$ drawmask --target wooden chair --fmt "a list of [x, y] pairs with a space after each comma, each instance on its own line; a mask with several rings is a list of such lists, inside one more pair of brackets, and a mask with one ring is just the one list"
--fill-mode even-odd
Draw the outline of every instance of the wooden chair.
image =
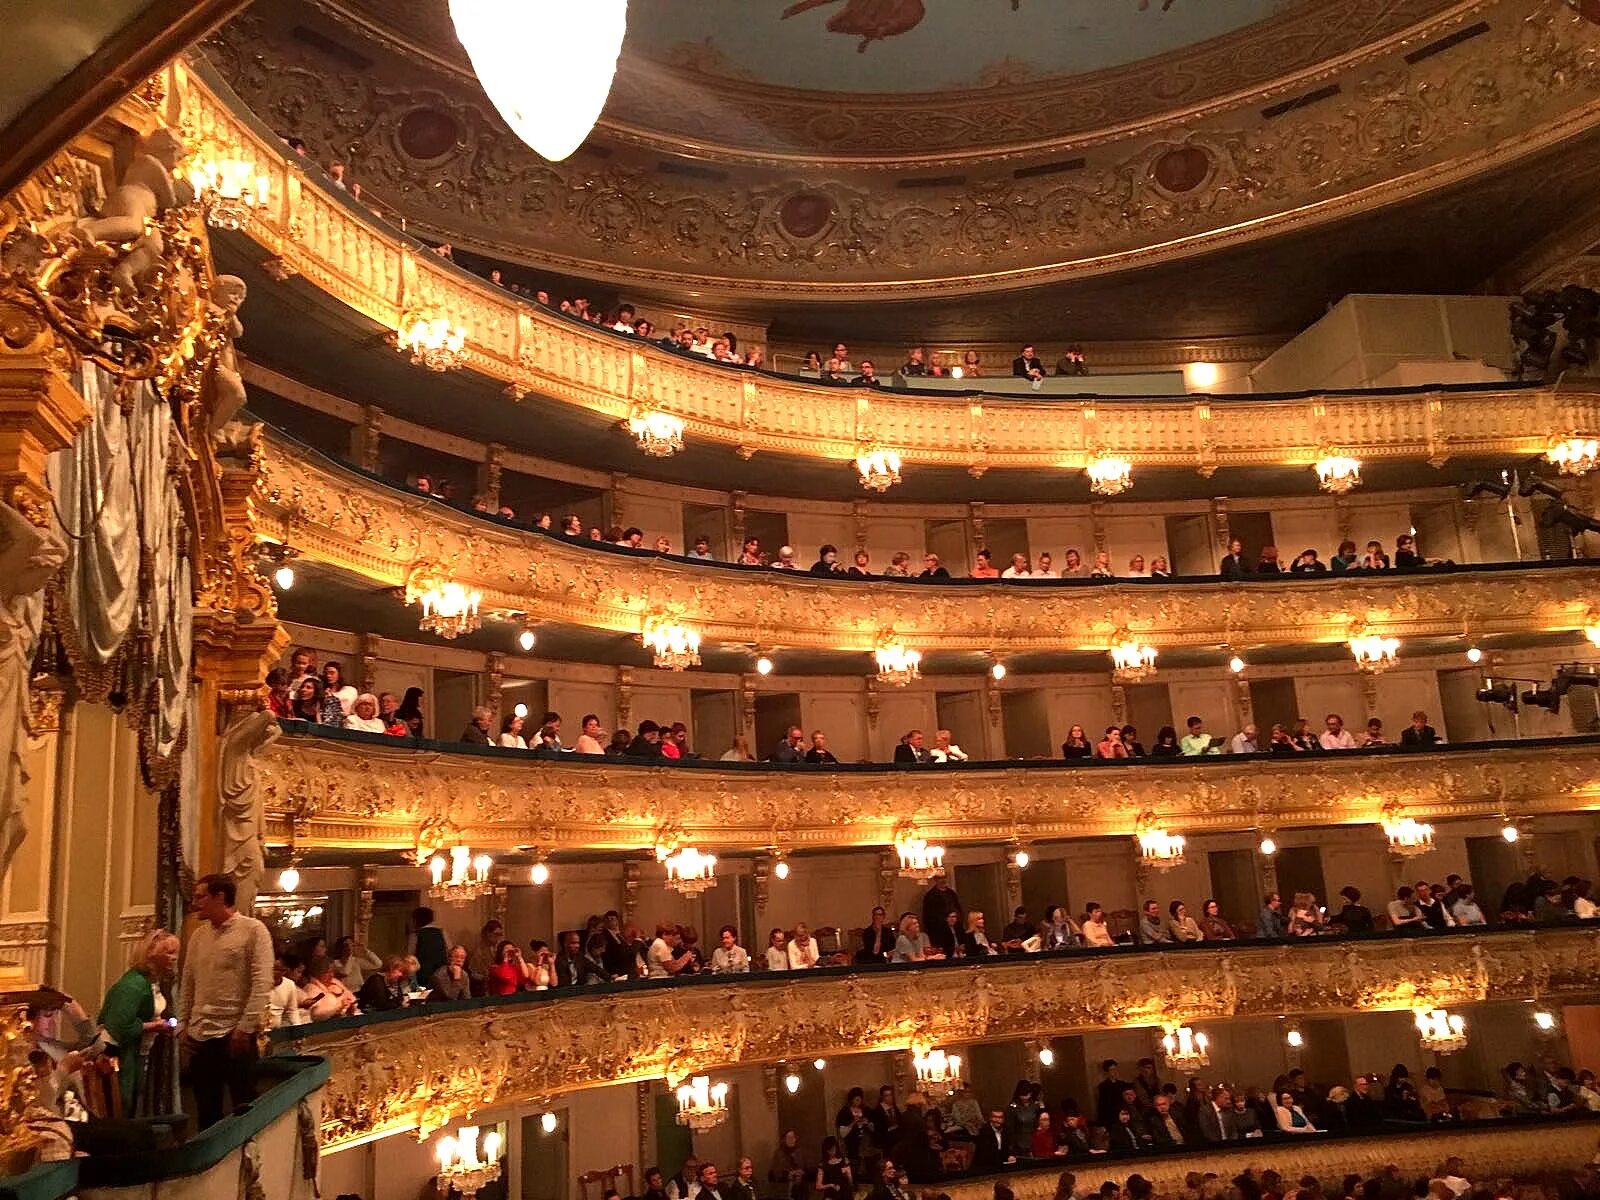
[[1136, 910], [1123, 909], [1106, 912], [1106, 921], [1113, 940], [1120, 942], [1127, 939], [1136, 937], [1138, 914]]
[[[578, 1176], [579, 1200], [589, 1200], [588, 1187], [592, 1184], [597, 1185], [598, 1189], [595, 1200], [599, 1200], [608, 1189], [614, 1189], [624, 1196], [631, 1196], [634, 1192], [634, 1165], [629, 1163], [583, 1173]], [[627, 1188], [618, 1187], [618, 1180], [626, 1178]]]

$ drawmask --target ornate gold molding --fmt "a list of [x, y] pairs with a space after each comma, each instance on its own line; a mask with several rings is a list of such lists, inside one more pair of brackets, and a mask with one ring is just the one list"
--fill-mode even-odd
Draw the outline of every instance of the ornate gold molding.
[[293, 1039], [296, 1053], [328, 1056], [333, 1072], [324, 1096], [322, 1135], [325, 1148], [401, 1130], [431, 1131], [466, 1115], [594, 1086], [665, 1077], [670, 1083], [707, 1070], [865, 1051], [906, 1049], [915, 1037], [943, 1045], [1156, 1025], [1175, 1019], [1196, 1023], [1246, 1017], [1409, 1010], [1415, 1007], [1589, 995], [1600, 981], [1600, 931], [1550, 930], [1361, 943], [1232, 948], [1221, 953], [1149, 953], [1032, 959], [960, 967], [818, 976], [755, 977], [730, 986], [704, 983], [664, 988], [641, 986], [600, 995], [575, 995], [362, 1025]]
[[1376, 826], [1394, 811], [1429, 821], [1600, 809], [1600, 772], [1593, 739], [1382, 756], [1318, 756], [1310, 759], [1079, 768], [1044, 765], [934, 771], [731, 770], [653, 766], [621, 760], [578, 762], [404, 748], [298, 735], [283, 738], [257, 757], [267, 841], [307, 848], [401, 849], [420, 855], [458, 842], [498, 852], [533, 845], [545, 850], [651, 851], [665, 839], [728, 851], [889, 846], [906, 825], [931, 840], [981, 842], [1122, 836], [1130, 839], [1142, 822], [1157, 821], [1170, 832], [1191, 835], [1269, 828], [1373, 825], [1374, 846], [1384, 844]]
[[[492, 114], [475, 84], [444, 74], [419, 87], [414, 63], [373, 46], [374, 69], [351, 75], [337, 104], [322, 102], [324, 65], [292, 37], [293, 15], [256, 10], [233, 23], [207, 45], [232, 85], [266, 122], [293, 127], [316, 144], [352, 148], [354, 168], [374, 198], [432, 236], [586, 278], [719, 294], [728, 299], [904, 299], [1026, 287], [1180, 258], [1430, 193], [1557, 145], [1600, 122], [1600, 71], [1588, 25], [1561, 0], [1501, 0], [1485, 9], [1490, 29], [1451, 51], [1410, 63], [1397, 52], [1338, 74], [1339, 96], [1262, 119], [1259, 102], [1243, 101], [1154, 129], [1138, 127], [1085, 150], [1080, 168], [1015, 177], [1012, 161], [975, 176], [906, 190], [888, 178], [788, 164], [776, 171], [745, 171], [713, 182], [660, 172], [624, 155], [549, 165], [526, 151]], [[352, 138], [350, 113], [360, 113], [360, 138]], [[1015, 116], [1026, 121], [1034, 107], [1019, 103]]]
[[[1106, 651], [1118, 633], [1130, 633], [1157, 647], [1337, 643], [1365, 631], [1400, 637], [1512, 634], [1583, 628], [1590, 610], [1591, 571], [1581, 566], [1464, 574], [1419, 574], [1246, 584], [1116, 585], [1088, 588], [943, 587], [875, 580], [869, 585], [627, 557], [493, 525], [313, 459], [285, 439], [270, 433], [261, 439], [262, 472], [255, 502], [255, 532], [385, 587], [403, 587], [413, 566], [425, 559], [481, 593], [483, 609], [633, 634], [653, 615], [688, 622], [708, 640], [870, 652], [890, 633], [920, 648], [1011, 653], [1030, 650]], [[1476, 423], [1491, 419], [1491, 408], [1478, 400], [1470, 410]], [[1506, 393], [1508, 411], [1519, 393]]]

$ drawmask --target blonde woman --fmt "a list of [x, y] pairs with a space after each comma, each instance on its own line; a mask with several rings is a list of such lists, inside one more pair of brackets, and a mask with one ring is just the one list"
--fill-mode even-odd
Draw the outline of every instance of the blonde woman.
[[1294, 895], [1287, 932], [1291, 936], [1303, 937], [1316, 935], [1324, 932], [1327, 920], [1321, 911], [1313, 894], [1308, 892], [1299, 892]]
[[141, 1085], [152, 1048], [158, 1038], [170, 1035], [172, 1027], [166, 1017], [168, 1005], [161, 985], [170, 979], [179, 951], [179, 938], [164, 929], [156, 929], [142, 941], [131, 956], [128, 970], [109, 989], [100, 1008], [99, 1023], [113, 1042], [119, 1063], [123, 1114], [131, 1118], [138, 1111]]

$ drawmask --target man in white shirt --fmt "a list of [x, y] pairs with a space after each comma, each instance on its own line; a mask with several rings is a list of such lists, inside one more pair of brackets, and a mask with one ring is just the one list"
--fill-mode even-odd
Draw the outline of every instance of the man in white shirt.
[[302, 1006], [302, 994], [300, 984], [304, 978], [304, 965], [297, 955], [286, 952], [274, 960], [274, 976], [276, 981], [269, 994], [268, 1011], [270, 1028], [277, 1028], [309, 1023], [309, 1014]]
[[1234, 736], [1230, 745], [1230, 753], [1235, 754], [1250, 754], [1257, 753], [1259, 749], [1257, 738], [1257, 728], [1253, 723], [1245, 725], [1242, 731]]
[[[195, 885], [191, 905], [201, 921], [191, 934], [184, 958], [179, 1004], [185, 1041], [189, 1050], [197, 1130], [209, 1128], [234, 1109], [248, 1105], [254, 1098], [253, 1075], [257, 1059], [256, 1036], [266, 1015], [273, 983], [273, 949], [267, 927], [259, 920], [237, 913], [235, 880], [216, 873], [202, 878]], [[224, 1090], [232, 1106], [224, 1109]]]
[[1356, 749], [1357, 745], [1352, 734], [1344, 728], [1342, 717], [1338, 714], [1328, 714], [1325, 720], [1326, 729], [1319, 737], [1320, 744], [1324, 750]]
[[805, 923], [798, 923], [788, 945], [789, 968], [794, 970], [815, 968], [819, 959], [819, 950]]
[[1026, 578], [1031, 576], [1031, 572], [1026, 554], [1016, 553], [1011, 556], [1011, 564], [1001, 574], [1001, 578], [1005, 579]]
[[655, 939], [650, 944], [646, 952], [646, 976], [653, 979], [674, 977], [689, 967], [694, 961], [693, 953], [682, 947], [681, 929], [676, 925], [669, 923], [657, 924]]
[[737, 930], [731, 925], [725, 925], [721, 928], [719, 945], [712, 953], [711, 969], [713, 974], [748, 973], [750, 969], [748, 953], [737, 943]]
[[952, 743], [951, 739], [952, 735], [949, 730], [938, 730], [936, 734], [936, 743], [934, 747], [930, 748], [929, 753], [935, 762], [963, 762], [968, 761], [968, 755], [958, 746]]

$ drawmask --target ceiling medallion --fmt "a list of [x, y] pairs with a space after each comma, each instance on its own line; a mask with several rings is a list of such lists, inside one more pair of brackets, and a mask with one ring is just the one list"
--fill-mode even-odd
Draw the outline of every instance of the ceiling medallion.
[[693, 847], [685, 847], [672, 852], [662, 846], [657, 848], [657, 858], [665, 867], [668, 885], [686, 897], [697, 897], [716, 884], [715, 873], [716, 857], [702, 854]]
[[413, 364], [442, 372], [460, 367], [465, 360], [466, 332], [463, 326], [451, 322], [448, 318], [419, 309], [408, 311], [403, 315], [398, 329], [393, 336], [396, 349], [403, 353], [409, 352]]
[[1113, 664], [1112, 678], [1119, 683], [1138, 683], [1148, 678], [1156, 672], [1155, 664], [1158, 652], [1155, 648], [1141, 644], [1130, 637], [1110, 647], [1109, 651]]
[[686, 425], [683, 418], [658, 410], [646, 410], [630, 418], [627, 423], [628, 430], [635, 438], [641, 451], [650, 457], [667, 457], [681, 451], [684, 445], [683, 437]]
[[406, 584], [404, 598], [406, 605], [419, 604], [422, 610], [419, 628], [424, 632], [431, 632], [448, 641], [481, 628], [480, 608], [482, 593], [449, 579], [436, 567], [430, 564], [421, 564], [413, 570]]
[[647, 622], [641, 637], [642, 644], [653, 652], [655, 668], [666, 670], [679, 671], [700, 665], [699, 647], [701, 643], [701, 635], [692, 628], [663, 620], [652, 619]]
[[891, 451], [867, 448], [857, 455], [855, 462], [863, 488], [881, 493], [901, 481], [900, 469], [902, 464], [899, 455]]
[[1131, 463], [1125, 459], [1113, 456], [1096, 456], [1087, 463], [1086, 470], [1090, 483], [1090, 489], [1095, 495], [1116, 496], [1131, 488]]
[[501, 1177], [500, 1161], [501, 1134], [492, 1128], [483, 1138], [481, 1160], [478, 1153], [479, 1127], [464, 1126], [453, 1136], [446, 1135], [439, 1140], [436, 1150], [439, 1167], [437, 1179], [443, 1192], [453, 1190], [468, 1200]]
[[229, 158], [200, 161], [198, 157], [189, 169], [189, 180], [203, 211], [207, 224], [215, 228], [236, 232], [247, 225], [254, 210], [266, 208], [271, 180], [267, 175], [259, 173], [251, 162]]
[[450, 0], [449, 11], [458, 37], [486, 94], [514, 133], [542, 157], [553, 162], [564, 160], [581, 146], [597, 122], [609, 95], [627, 25], [627, 0]]
[[920, 677], [921, 653], [898, 642], [886, 642], [878, 647], [875, 653], [877, 668], [877, 681], [885, 686], [903, 687]]
[[1421, 1048], [1443, 1055], [1454, 1053], [1465, 1048], [1468, 1041], [1465, 1031], [1463, 1018], [1444, 1009], [1418, 1010], [1415, 1015]]
[[1361, 483], [1360, 473], [1361, 462], [1348, 456], [1325, 455], [1313, 465], [1318, 476], [1320, 489], [1338, 495], [1347, 494]]
[[1357, 664], [1361, 669], [1374, 674], [1379, 673], [1395, 663], [1400, 642], [1395, 638], [1385, 638], [1374, 634], [1353, 638], [1348, 643]]
[[1177, 1073], [1192, 1074], [1208, 1066], [1210, 1062], [1208, 1050], [1209, 1040], [1206, 1033], [1195, 1031], [1186, 1025], [1170, 1026], [1162, 1038], [1163, 1053], [1168, 1067]]
[[696, 1132], [705, 1132], [722, 1123], [728, 1116], [728, 1099], [729, 1085], [723, 1081], [711, 1086], [709, 1076], [697, 1076], [677, 1089], [678, 1110], [676, 1122]]
[[430, 897], [452, 905], [466, 904], [492, 891], [494, 887], [489, 875], [494, 861], [488, 854], [480, 854], [474, 859], [468, 846], [456, 846], [449, 849], [448, 878], [446, 874], [447, 864], [444, 856], [436, 855], [428, 863], [432, 881], [428, 893]]
[[1600, 439], [1573, 437], [1563, 440], [1553, 440], [1545, 455], [1547, 461], [1557, 466], [1561, 475], [1581, 476], [1595, 468], [1600, 461]]

